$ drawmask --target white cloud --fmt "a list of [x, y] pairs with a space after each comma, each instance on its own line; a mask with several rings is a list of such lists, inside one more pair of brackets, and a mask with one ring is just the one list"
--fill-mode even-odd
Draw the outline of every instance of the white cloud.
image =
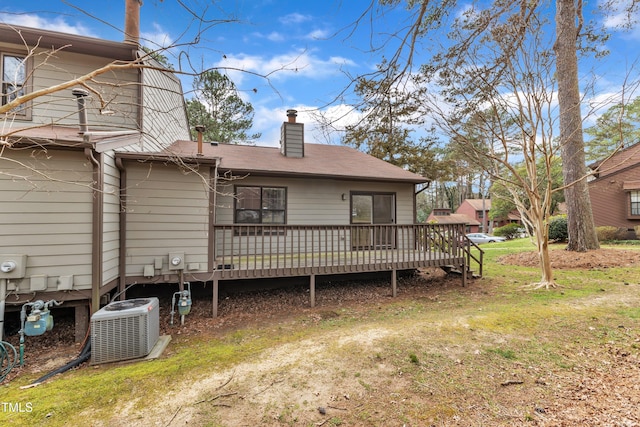
[[313, 18], [309, 15], [305, 15], [298, 13], [292, 13], [287, 15], [286, 15], [279, 18], [279, 22], [280, 22], [285, 25], [290, 25], [299, 24], [310, 20]]
[[[636, 9], [633, 13], [629, 13], [629, 10], [633, 10], [632, 3], [636, 0], [618, 0], [614, 2], [607, 1], [606, 6], [602, 7], [605, 11], [605, 17], [603, 21], [604, 27], [613, 31], [617, 31], [626, 29], [626, 37], [633, 39], [640, 39], [640, 27], [637, 22], [640, 22], [640, 10]], [[606, 3], [601, 0], [599, 3], [600, 8]]]
[[320, 58], [305, 50], [298, 50], [269, 57], [247, 54], [227, 55], [227, 58], [219, 62], [215, 66], [229, 68], [228, 72], [233, 81], [239, 86], [246, 76], [242, 71], [254, 73], [264, 76], [268, 76], [272, 79], [284, 79], [296, 77], [315, 79], [324, 79], [339, 74], [340, 70], [336, 65], [350, 66], [355, 65], [354, 61], [343, 57], [331, 57], [327, 59]]
[[252, 131], [263, 134], [256, 145], [279, 147], [280, 130], [281, 124], [287, 120], [286, 110], [293, 109], [298, 110], [297, 122], [305, 124], [305, 143], [339, 144], [346, 125], [356, 123], [360, 118], [360, 114], [351, 107], [346, 105], [336, 105], [320, 111], [317, 106], [294, 104], [290, 106], [275, 109], [264, 106], [254, 106], [255, 115], [254, 117]]
[[277, 32], [273, 31], [275, 32], [272, 32], [266, 36], [267, 39], [274, 42], [280, 42], [285, 40], [285, 38], [281, 33]]
[[330, 36], [330, 32], [326, 30], [321, 30], [317, 29], [319, 30], [314, 30], [308, 34], [307, 34], [305, 38], [313, 40], [322, 40], [326, 39]]
[[164, 30], [161, 25], [157, 23], [153, 23], [153, 32], [141, 32], [140, 35], [141, 41], [148, 47], [152, 49], [167, 48], [174, 44], [174, 40], [169, 33]]
[[34, 14], [0, 12], [0, 22], [12, 25], [22, 26], [66, 33], [93, 37], [97, 37], [90, 29], [80, 24], [69, 24], [61, 17], [57, 17], [53, 19], [47, 19]]
[[285, 37], [281, 32], [273, 31], [267, 34], [259, 32], [253, 32], [245, 35], [243, 38], [244, 43], [251, 43], [253, 42], [252, 38], [265, 39], [274, 42], [281, 42], [287, 39]]

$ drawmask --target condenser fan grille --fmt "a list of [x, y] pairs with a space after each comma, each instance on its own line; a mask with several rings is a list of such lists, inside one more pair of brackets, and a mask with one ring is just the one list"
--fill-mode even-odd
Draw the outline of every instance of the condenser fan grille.
[[138, 298], [140, 299], [135, 299], [115, 302], [111, 303], [103, 308], [107, 311], [120, 311], [138, 307], [149, 304], [152, 301], [148, 298]]

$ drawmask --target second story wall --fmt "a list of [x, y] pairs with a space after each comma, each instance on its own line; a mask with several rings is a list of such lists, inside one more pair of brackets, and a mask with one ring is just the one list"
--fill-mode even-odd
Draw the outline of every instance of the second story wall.
[[151, 68], [144, 68], [142, 72], [143, 96], [142, 102], [143, 106], [143, 113], [142, 124], [144, 147], [145, 151], [160, 151], [177, 140], [190, 140], [189, 125], [186, 112], [182, 87], [179, 79], [171, 73]]
[[[88, 122], [90, 130], [107, 130], [122, 129], [137, 130], [139, 121], [138, 107], [139, 89], [139, 69], [111, 71], [102, 74], [85, 85], [91, 90], [87, 103]], [[30, 92], [51, 88], [86, 75], [111, 63], [112, 59], [60, 50], [52, 54], [51, 50], [39, 48], [31, 56], [24, 45], [0, 43], [0, 53], [11, 58], [26, 59], [26, 73], [29, 77], [25, 84], [24, 90]], [[69, 88], [43, 95], [33, 100], [26, 105], [29, 114], [16, 114], [10, 122], [13, 128], [21, 128], [47, 124], [78, 126], [78, 109], [76, 99]]]

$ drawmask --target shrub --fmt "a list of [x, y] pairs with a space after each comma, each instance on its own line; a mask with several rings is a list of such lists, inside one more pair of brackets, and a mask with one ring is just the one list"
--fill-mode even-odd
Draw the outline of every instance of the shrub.
[[597, 226], [596, 229], [597, 236], [599, 241], [607, 241], [616, 240], [615, 237], [617, 233], [618, 229], [616, 227], [610, 226]]
[[521, 224], [512, 223], [506, 225], [502, 227], [496, 228], [492, 231], [495, 236], [501, 236], [506, 238], [511, 239], [519, 237], [522, 233], [523, 228]]
[[568, 232], [567, 219], [565, 215], [560, 216], [556, 216], [551, 218], [549, 224], [549, 240], [556, 241], [564, 242], [568, 240]]
[[596, 227], [596, 231], [597, 235], [599, 241], [609, 241], [622, 240], [626, 239], [627, 234], [627, 230], [625, 228], [621, 228], [612, 226], [600, 226]]

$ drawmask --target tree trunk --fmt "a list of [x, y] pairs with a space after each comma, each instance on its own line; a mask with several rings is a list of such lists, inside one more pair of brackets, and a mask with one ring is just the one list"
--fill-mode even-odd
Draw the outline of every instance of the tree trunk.
[[578, 29], [575, 21], [582, 12], [576, 9], [574, 0], [556, 0], [556, 40], [554, 46], [556, 57], [556, 71], [558, 86], [558, 98], [560, 117], [560, 137], [564, 184], [569, 186], [565, 191], [565, 198], [567, 206], [568, 240], [567, 250], [576, 251], [584, 251], [600, 248], [596, 234], [586, 176], [586, 170], [581, 112], [581, 103], [578, 79], [577, 45]]
[[549, 231], [548, 224], [544, 213], [545, 209], [538, 204], [533, 204], [529, 210], [529, 215], [533, 229], [534, 234], [536, 241], [536, 246], [540, 263], [541, 277], [540, 282], [536, 284], [536, 288], [546, 287], [544, 288], [548, 288], [557, 286], [553, 277], [553, 273], [549, 251], [549, 244], [548, 235]]
[[548, 239], [542, 239], [537, 237], [537, 241], [538, 251], [541, 273], [541, 279], [539, 283], [539, 287], [543, 287], [547, 288], [556, 286], [553, 276], [553, 271], [551, 266], [551, 262], [548, 245], [549, 245]]

